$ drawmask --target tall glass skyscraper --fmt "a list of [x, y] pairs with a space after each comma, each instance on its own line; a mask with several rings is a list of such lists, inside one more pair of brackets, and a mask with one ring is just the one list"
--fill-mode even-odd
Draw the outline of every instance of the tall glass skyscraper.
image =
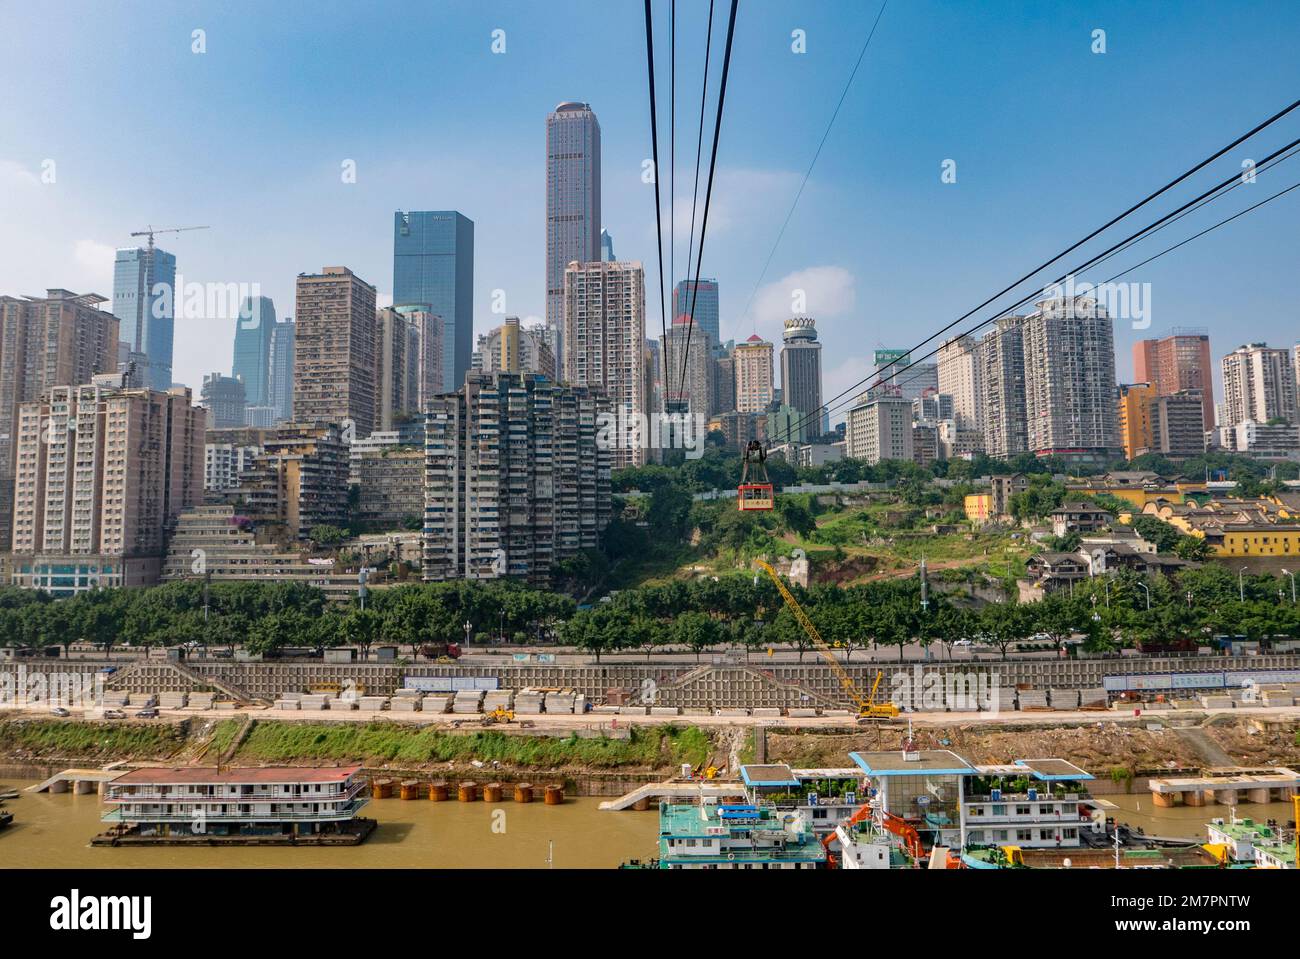
[[287, 318], [283, 321], [275, 323], [271, 335], [269, 367], [269, 396], [268, 405], [274, 407], [278, 421], [291, 421], [293, 414], [293, 377], [295, 362], [295, 324], [293, 318]]
[[241, 305], [236, 324], [232, 369], [232, 375], [243, 381], [246, 405], [256, 407], [269, 405], [271, 344], [276, 320], [275, 308], [269, 296], [246, 297]]
[[153, 246], [146, 248], [117, 249], [114, 272], [113, 313], [120, 321], [119, 341], [126, 347], [127, 361], [134, 361], [142, 383], [156, 390], [168, 390], [172, 382], [176, 261], [173, 255]]
[[546, 123], [547, 176], [546, 184], [546, 325], [560, 369], [564, 368], [564, 279], [566, 266], [573, 261], [587, 263], [601, 260], [601, 161], [600, 126], [594, 113], [587, 103], [563, 102], [548, 116]]
[[698, 328], [697, 332], [704, 332], [709, 336], [709, 346], [718, 345], [720, 337], [720, 319], [718, 283], [716, 279], [699, 279], [698, 286], [694, 280], [683, 280], [678, 282], [674, 288], [673, 299], [673, 318], [692, 313], [692, 290], [694, 289], [693, 304], [694, 308], [692, 317]]
[[451, 391], [462, 385], [470, 364], [473, 335], [473, 263], [474, 223], [457, 211], [413, 212], [397, 211], [394, 222], [394, 258], [393, 303], [395, 307], [423, 304], [434, 314], [442, 318], [443, 340], [443, 389]]

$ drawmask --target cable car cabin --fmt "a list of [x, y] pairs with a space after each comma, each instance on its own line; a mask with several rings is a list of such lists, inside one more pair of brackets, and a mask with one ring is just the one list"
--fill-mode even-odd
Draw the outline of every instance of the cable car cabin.
[[774, 507], [774, 489], [768, 478], [765, 466], [766, 452], [761, 442], [754, 440], [749, 443], [744, 451], [741, 482], [738, 488], [738, 507], [740, 511], [771, 511]]
[[742, 511], [771, 511], [774, 507], [774, 490], [772, 484], [745, 484], [738, 487], [738, 508]]

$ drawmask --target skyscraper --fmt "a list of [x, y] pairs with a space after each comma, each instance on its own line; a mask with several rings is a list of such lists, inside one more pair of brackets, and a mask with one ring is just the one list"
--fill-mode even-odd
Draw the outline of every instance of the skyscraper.
[[[565, 380], [572, 385], [602, 389], [613, 411], [637, 423], [648, 411], [644, 370], [645, 309], [644, 272], [640, 262], [626, 261], [569, 263], [564, 275], [564, 304]], [[613, 468], [644, 465], [650, 437], [628, 437], [620, 432], [621, 439], [638, 439], [638, 443], [620, 443], [613, 453]]]
[[1121, 448], [1118, 432], [1113, 334], [1112, 322], [1104, 307], [1090, 296], [1053, 297], [1040, 301], [1024, 323], [1025, 407], [1029, 450], [1041, 456], [1051, 454], [1099, 460], [1117, 454]]
[[774, 345], [755, 334], [743, 343], [736, 346], [733, 352], [735, 383], [735, 410], [741, 413], [764, 413], [774, 398], [773, 355]]
[[693, 280], [681, 280], [675, 285], [673, 293], [673, 316], [692, 315], [697, 325], [697, 334], [701, 332], [706, 333], [709, 350], [717, 346], [720, 340], [720, 316], [718, 283], [716, 279], [700, 279], [698, 283]]
[[413, 352], [411, 358], [415, 383], [408, 404], [413, 410], [422, 411], [432, 397], [444, 391], [444, 357], [446, 350], [442, 318], [430, 311], [427, 305], [405, 305], [396, 307], [397, 312], [405, 316], [414, 335]]
[[1152, 451], [1155, 447], [1155, 438], [1152, 414], [1153, 402], [1157, 395], [1153, 385], [1146, 383], [1118, 385], [1118, 425], [1125, 456], [1131, 460], [1138, 456]]
[[359, 438], [378, 428], [380, 412], [377, 384], [379, 366], [375, 288], [344, 267], [325, 267], [321, 274], [299, 274], [296, 285], [296, 321], [293, 407], [295, 422], [340, 424], [351, 421]]
[[207, 413], [207, 429], [221, 429], [241, 427], [245, 425], [246, 396], [245, 387], [240, 379], [215, 372], [205, 376], [202, 383], [201, 402]]
[[1223, 412], [1219, 427], [1232, 427], [1247, 421], [1263, 424], [1275, 419], [1294, 421], [1297, 407], [1296, 398], [1297, 383], [1292, 352], [1284, 348], [1270, 348], [1264, 343], [1251, 343], [1240, 347], [1221, 359], [1224, 389]]
[[566, 366], [563, 338], [564, 312], [564, 272], [570, 262], [588, 263], [601, 260], [601, 131], [596, 116], [587, 103], [563, 101], [546, 119], [546, 325], [553, 339], [552, 348], [562, 369]]
[[909, 351], [894, 349], [876, 349], [874, 353], [875, 371], [873, 375], [873, 390], [883, 390], [893, 395], [898, 395], [910, 402], [928, 390], [939, 391], [937, 363], [919, 361], [913, 364]]
[[1026, 452], [1028, 448], [1025, 389], [1024, 316], [1006, 316], [997, 320], [993, 329], [979, 341], [978, 354], [983, 399], [982, 404], [984, 444], [987, 455], [1003, 458]]
[[276, 322], [275, 308], [269, 296], [246, 297], [241, 305], [236, 325], [231, 375], [243, 381], [246, 405], [256, 407], [270, 405], [271, 355], [272, 339]]
[[1208, 334], [1205, 330], [1176, 329], [1162, 338], [1138, 341], [1133, 345], [1134, 367], [1134, 381], [1150, 383], [1157, 397], [1190, 390], [1201, 391], [1203, 406], [1203, 429], [1209, 432], [1215, 425], [1212, 367]]
[[661, 338], [661, 348], [664, 404], [667, 412], [688, 412], [693, 415], [707, 417], [712, 414], [713, 389], [711, 382], [713, 361], [709, 350], [700, 348], [704, 336], [687, 315], [678, 315], [666, 335]]
[[282, 322], [277, 322], [272, 330], [269, 364], [269, 405], [275, 409], [278, 421], [283, 422], [291, 420], [293, 416], [293, 381], [295, 357], [295, 324], [293, 318], [287, 318]]
[[120, 320], [119, 339], [126, 348], [128, 361], [133, 361], [143, 382], [151, 388], [165, 391], [172, 385], [176, 261], [173, 255], [151, 245], [147, 248], [123, 248], [116, 251], [112, 313]]
[[614, 250], [612, 237], [607, 230], [602, 229], [600, 234], [601, 254], [601, 260], [607, 262], [617, 260]]
[[379, 415], [378, 430], [393, 430], [395, 421], [407, 414], [411, 407], [407, 394], [408, 377], [407, 348], [410, 341], [410, 325], [405, 315], [390, 306], [378, 312], [378, 360], [379, 366], [377, 383]]
[[781, 357], [781, 385], [783, 402], [806, 418], [798, 430], [802, 436], [816, 436], [827, 431], [824, 425], [829, 418], [827, 412], [822, 409], [822, 366], [821, 359], [822, 345], [818, 342], [814, 319], [810, 317], [793, 317], [785, 321]]
[[937, 375], [939, 392], [952, 396], [953, 415], [958, 429], [977, 430], [983, 429], [982, 398], [983, 391], [982, 370], [979, 360], [978, 341], [970, 335], [961, 335], [944, 343], [937, 352]]
[[62, 289], [49, 289], [44, 298], [0, 296], [0, 549], [8, 547], [13, 513], [15, 445], [19, 404], [39, 400], [44, 392], [52, 386], [88, 383], [93, 375], [116, 370], [119, 320], [99, 307], [106, 299], [95, 294], [77, 295]]
[[442, 389], [456, 389], [470, 367], [473, 335], [474, 223], [457, 211], [407, 212], [397, 211], [394, 216], [393, 306], [418, 305], [442, 319], [443, 365]]
[[517, 317], [507, 317], [505, 323], [479, 338], [478, 351], [482, 365], [480, 372], [518, 372], [539, 374], [553, 380], [559, 378], [554, 356], [543, 324], [526, 327], [521, 326]]

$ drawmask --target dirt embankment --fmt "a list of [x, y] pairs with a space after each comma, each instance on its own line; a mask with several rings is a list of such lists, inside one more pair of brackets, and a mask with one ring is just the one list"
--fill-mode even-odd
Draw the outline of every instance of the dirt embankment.
[[[1063, 758], [1102, 778], [1118, 767], [1140, 774], [1172, 769], [1200, 768], [1204, 763], [1193, 747], [1170, 728], [1148, 729], [1146, 723], [1119, 723], [1109, 720], [1072, 726], [1017, 727], [992, 727], [986, 724], [958, 724], [918, 729], [914, 735], [921, 749], [950, 749], [975, 764], [1008, 763], [1016, 759]], [[832, 767], [849, 765], [849, 751], [899, 750], [905, 733], [899, 729], [883, 728], [832, 734], [803, 731], [768, 731], [767, 754], [769, 761], [782, 761], [798, 767]], [[1300, 752], [1300, 748], [1285, 746], [1295, 738], [1295, 726], [1267, 735], [1247, 733], [1248, 720], [1234, 720], [1211, 731], [1229, 753], [1246, 764], [1285, 763], [1284, 758]]]
[[1236, 764], [1244, 766], [1263, 766], [1280, 765], [1300, 770], [1300, 724], [1294, 721], [1276, 722], [1256, 719], [1212, 723], [1205, 726], [1204, 731]]

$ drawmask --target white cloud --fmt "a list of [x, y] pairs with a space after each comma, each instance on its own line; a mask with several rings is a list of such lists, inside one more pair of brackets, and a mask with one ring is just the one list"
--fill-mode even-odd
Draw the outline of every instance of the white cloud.
[[112, 293], [112, 281], [116, 252], [115, 247], [87, 239], [76, 240], [73, 250], [74, 277], [77, 287], [76, 292], [94, 292], [111, 297]]
[[810, 267], [792, 273], [760, 288], [751, 310], [752, 322], [756, 322], [759, 333], [774, 342], [780, 337], [785, 319], [797, 314], [810, 316], [819, 321], [845, 315], [852, 311], [856, 302], [855, 278], [852, 273], [842, 267], [826, 265]]

